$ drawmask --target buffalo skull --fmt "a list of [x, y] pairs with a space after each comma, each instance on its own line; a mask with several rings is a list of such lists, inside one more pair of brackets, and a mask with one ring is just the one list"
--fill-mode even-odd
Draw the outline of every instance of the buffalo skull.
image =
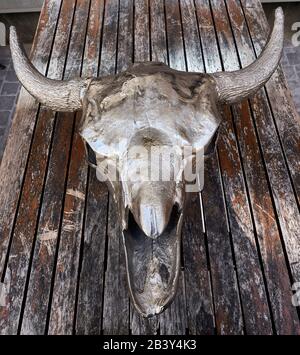
[[[195, 163], [195, 155], [201, 151], [205, 157], [214, 147], [221, 118], [219, 107], [220, 103], [232, 104], [247, 98], [253, 94], [267, 82], [277, 67], [281, 56], [283, 45], [283, 29], [284, 17], [282, 11], [280, 7], [276, 11], [274, 27], [268, 42], [258, 59], [246, 68], [232, 72], [220, 72], [212, 74], [191, 73], [174, 70], [162, 63], [153, 62], [135, 63], [121, 73], [100, 78], [78, 78], [64, 81], [52, 80], [43, 76], [33, 67], [19, 42], [15, 28], [10, 29], [10, 44], [15, 71], [24, 88], [42, 104], [55, 111], [83, 111], [80, 133], [85, 143], [89, 162], [96, 170], [97, 178], [106, 181], [117, 205], [126, 260], [127, 276], [130, 293], [134, 304], [139, 313], [146, 317], [158, 314], [163, 311], [175, 296], [180, 268], [181, 230], [185, 204], [187, 183], [183, 176], [184, 167], [194, 165], [199, 171], [203, 170], [204, 158], [200, 166]], [[149, 153], [152, 149], [162, 146], [172, 148], [172, 153], [150, 164]], [[143, 179], [140, 173], [153, 169], [161, 175], [168, 165], [171, 174], [169, 179]], [[183, 148], [188, 146], [192, 148], [189, 154], [182, 159]]]

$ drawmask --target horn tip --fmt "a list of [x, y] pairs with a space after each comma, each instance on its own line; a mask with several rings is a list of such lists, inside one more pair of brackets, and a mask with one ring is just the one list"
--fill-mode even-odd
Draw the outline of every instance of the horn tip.
[[282, 18], [284, 17], [284, 13], [283, 10], [281, 6], [280, 6], [276, 8], [275, 13], [276, 18]]
[[14, 26], [10, 26], [9, 30], [10, 36], [10, 40], [14, 40], [17, 39], [17, 34], [16, 27]]

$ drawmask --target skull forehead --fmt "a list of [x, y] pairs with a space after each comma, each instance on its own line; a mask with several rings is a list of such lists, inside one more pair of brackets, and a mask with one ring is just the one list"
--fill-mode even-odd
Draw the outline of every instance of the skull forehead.
[[[208, 143], [219, 125], [220, 120], [216, 106], [214, 82], [207, 75], [178, 72], [165, 66], [143, 64], [132, 67], [130, 70], [113, 77], [107, 77], [105, 82], [100, 82], [96, 80], [92, 82], [84, 98], [82, 127], [81, 134], [96, 153], [103, 156], [120, 155], [136, 140], [136, 136], [145, 136], [144, 144], [166, 144], [180, 147], [190, 145], [196, 148], [202, 148]], [[153, 132], [155, 132], [157, 140], [153, 139]]]

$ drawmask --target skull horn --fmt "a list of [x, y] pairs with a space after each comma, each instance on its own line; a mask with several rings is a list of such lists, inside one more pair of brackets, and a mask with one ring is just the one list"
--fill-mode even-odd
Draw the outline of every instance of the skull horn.
[[82, 108], [81, 98], [83, 97], [85, 90], [89, 84], [91, 79], [81, 79], [81, 78], [65, 81], [55, 80], [47, 78], [37, 71], [31, 63], [26, 54], [24, 49], [19, 40], [15, 27], [11, 26], [10, 29], [10, 45], [13, 63], [16, 74], [21, 83], [30, 94], [34, 97], [42, 104], [55, 111], [75, 111]]
[[257, 60], [250, 65], [243, 69], [231, 72], [220, 72], [211, 75], [216, 80], [216, 85], [220, 101], [230, 104], [240, 101], [252, 95], [266, 83], [275, 71], [279, 63], [282, 54], [284, 35], [284, 15], [281, 7], [276, 9], [274, 27], [271, 35], [267, 44]]

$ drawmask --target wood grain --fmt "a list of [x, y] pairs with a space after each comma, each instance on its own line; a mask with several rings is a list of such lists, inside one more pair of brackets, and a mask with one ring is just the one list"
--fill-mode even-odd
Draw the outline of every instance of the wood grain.
[[[249, 106], [246, 102], [241, 105], [234, 107], [234, 111], [236, 130], [240, 146], [251, 202], [251, 206], [256, 227], [256, 231], [257, 235], [269, 292], [276, 332], [279, 334], [299, 334], [299, 328], [298, 316], [295, 307], [293, 307], [290, 301], [292, 296], [290, 280], [280, 236], [280, 232], [277, 224], [275, 212], [272, 203], [271, 192], [269, 191], [266, 173], [260, 152], [260, 142], [256, 139], [255, 131]], [[232, 53], [233, 69], [239, 69], [238, 56], [243, 67], [248, 65], [251, 59], [256, 60], [251, 52], [251, 39], [245, 21], [242, 9], [236, 1], [228, 0], [226, 2], [237, 50], [236, 56]], [[252, 100], [257, 105], [261, 105], [262, 102], [266, 101], [266, 96], [262, 93]], [[275, 127], [272, 125], [263, 128], [267, 132], [275, 132]], [[279, 159], [274, 153], [273, 159]], [[260, 123], [259, 118], [254, 121]]]
[[[75, 334], [99, 335], [101, 330], [103, 303], [105, 250], [108, 196], [108, 192], [105, 184], [98, 181], [95, 172], [94, 168], [88, 168], [88, 180], [86, 192], [86, 203], [83, 236], [82, 257], [78, 279], [78, 298], [76, 307]], [[99, 63], [102, 40], [104, 9], [105, 5], [103, 0], [92, 0], [87, 34], [82, 76], [97, 76], [99, 68]]]
[[[291, 304], [291, 284], [299, 279], [299, 227], [299, 118], [280, 67], [263, 89], [249, 101], [222, 109], [224, 120], [221, 126], [217, 150], [205, 163], [205, 187], [201, 194], [191, 194], [186, 210], [182, 234], [182, 265], [178, 292], [172, 305], [160, 316], [146, 320], [139, 316], [129, 300], [126, 278], [125, 259], [115, 203], [103, 183], [98, 182], [93, 169], [87, 167], [83, 143], [76, 132], [81, 114], [56, 114], [38, 106], [28, 93], [22, 89], [10, 135], [0, 168], [0, 268], [2, 275], [0, 293], [0, 327], [0, 334], [151, 334], [300, 334], [298, 311]], [[105, 0], [45, 0], [31, 55], [34, 64], [43, 73], [55, 79], [112, 74], [124, 70], [133, 61], [162, 61], [179, 70], [210, 72], [240, 69], [255, 60], [265, 44], [269, 28], [258, 0]]]
[[[58, 113], [53, 135], [53, 141], [48, 170], [45, 183], [36, 241], [33, 254], [33, 258], [26, 301], [22, 323], [21, 334], [44, 334], [47, 329], [47, 320], [48, 310], [52, 289], [52, 278], [54, 277], [57, 249], [59, 244], [61, 229], [61, 221], [65, 190], [65, 186], [68, 170], [68, 165], [74, 127], [74, 114]], [[74, 17], [65, 72], [65, 76], [69, 77], [73, 77], [80, 74], [84, 45], [85, 31], [82, 31], [82, 25], [85, 29], [88, 15], [89, 3], [83, 1], [77, 1]]]
[[[0, 199], [1, 203], [0, 216], [0, 236], [0, 271], [2, 275], [5, 264], [7, 250], [9, 243], [20, 192], [22, 187], [23, 180], [32, 137], [36, 121], [36, 117], [38, 110], [38, 105], [32, 97], [23, 88], [20, 93], [16, 111], [1, 163], [0, 176]], [[48, 0], [44, 4], [41, 14], [39, 23], [30, 55], [32, 62], [41, 73], [45, 74], [48, 66], [56, 28], [57, 20], [61, 5], [61, 0], [54, 1]]]

